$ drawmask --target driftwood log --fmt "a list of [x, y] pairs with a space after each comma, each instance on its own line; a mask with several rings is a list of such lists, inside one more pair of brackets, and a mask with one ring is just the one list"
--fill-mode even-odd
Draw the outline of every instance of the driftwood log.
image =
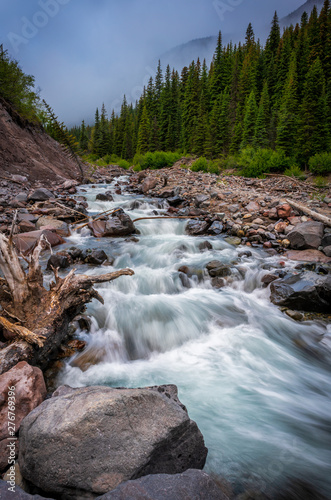
[[94, 298], [103, 303], [103, 299], [93, 287], [94, 284], [108, 282], [124, 275], [132, 276], [134, 272], [130, 269], [125, 269], [97, 276], [79, 275], [72, 270], [65, 278], [60, 278], [57, 269], [53, 269], [55, 280], [48, 291], [43, 285], [43, 276], [39, 262], [39, 257], [42, 250], [48, 247], [48, 241], [42, 236], [30, 257], [22, 257], [28, 262], [28, 270], [24, 271], [18, 254], [10, 238], [0, 233], [0, 268], [4, 277], [0, 279], [0, 324], [5, 332], [14, 337], [13, 342], [0, 350], [0, 374], [8, 370], [18, 362], [25, 360], [43, 367], [47, 366], [50, 356], [56, 351], [67, 335], [68, 326], [75, 316], [83, 311], [85, 304], [89, 302]]
[[329, 227], [331, 227], [331, 218], [328, 217], [310, 209], [306, 206], [288, 199], [286, 199], [286, 201], [291, 207], [296, 209], [316, 220], [323, 223]]

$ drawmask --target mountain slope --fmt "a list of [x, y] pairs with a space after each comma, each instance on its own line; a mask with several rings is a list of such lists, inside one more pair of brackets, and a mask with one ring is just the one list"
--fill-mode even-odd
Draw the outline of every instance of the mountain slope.
[[80, 173], [77, 163], [68, 156], [62, 149], [59, 143], [54, 140], [41, 129], [36, 126], [31, 124], [20, 117], [4, 100], [0, 99], [0, 171], [3, 175], [7, 174], [12, 175], [23, 175], [27, 177], [30, 182], [43, 181], [55, 181], [59, 182], [65, 179], [78, 179]]
[[285, 17], [280, 20], [281, 27], [282, 26], [288, 26], [291, 24], [296, 25], [294, 24], [299, 23], [302, 15], [305, 11], [309, 14], [310, 14], [315, 4], [319, 12], [323, 6], [324, 0], [307, 0], [306, 2], [297, 9]]

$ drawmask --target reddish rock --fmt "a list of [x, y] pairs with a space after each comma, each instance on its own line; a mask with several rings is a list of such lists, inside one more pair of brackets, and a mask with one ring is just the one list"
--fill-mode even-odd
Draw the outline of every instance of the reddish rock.
[[36, 230], [36, 226], [32, 222], [23, 220], [18, 224], [19, 232], [22, 233], [34, 231]]
[[268, 249], [272, 248], [272, 243], [269, 241], [267, 241], [263, 243], [263, 247]]
[[277, 207], [277, 213], [279, 218], [284, 218], [282, 219], [288, 218], [291, 214], [292, 209], [290, 205], [286, 203], [278, 206]]
[[248, 212], [259, 212], [260, 208], [261, 207], [257, 204], [259, 203], [254, 202], [250, 202], [245, 208]]
[[297, 216], [290, 216], [289, 218], [288, 216], [288, 221], [289, 221], [291, 225], [296, 226], [296, 225], [301, 223], [301, 218]]
[[275, 230], [279, 233], [284, 233], [287, 226], [288, 225], [284, 222], [280, 222], [275, 225]]
[[286, 255], [288, 259], [297, 261], [312, 262], [317, 262], [326, 263], [331, 262], [331, 257], [327, 257], [325, 254], [320, 251], [313, 249], [308, 249], [306, 250], [292, 250], [287, 252]]
[[33, 367], [23, 360], [5, 373], [0, 376], [0, 439], [8, 438], [8, 387], [15, 387], [14, 393], [15, 401], [15, 430], [17, 432], [24, 417], [30, 413], [35, 408], [42, 403], [46, 397], [46, 388], [42, 372], [38, 367]]

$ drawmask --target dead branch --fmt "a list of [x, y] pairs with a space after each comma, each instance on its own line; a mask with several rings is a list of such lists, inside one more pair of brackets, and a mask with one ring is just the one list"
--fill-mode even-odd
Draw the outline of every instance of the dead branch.
[[9, 332], [30, 344], [36, 344], [40, 347], [43, 347], [46, 336], [37, 335], [32, 332], [26, 328], [12, 323], [3, 317], [0, 316], [0, 324]]
[[318, 221], [319, 221], [330, 227], [331, 227], [331, 220], [330, 218], [310, 209], [306, 206], [298, 203], [288, 199], [286, 200], [285, 200], [289, 205], [307, 215]]
[[28, 292], [26, 280], [26, 276], [22, 268], [16, 251], [10, 243], [9, 239], [3, 234], [0, 233], [0, 268], [10, 289], [14, 303], [19, 304], [23, 302], [27, 296]]

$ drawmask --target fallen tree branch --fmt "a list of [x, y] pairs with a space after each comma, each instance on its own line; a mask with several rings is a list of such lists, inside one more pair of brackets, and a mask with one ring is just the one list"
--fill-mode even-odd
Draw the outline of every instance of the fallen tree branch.
[[323, 223], [328, 226], [331, 227], [331, 218], [330, 218], [310, 209], [306, 206], [298, 203], [288, 199], [286, 200], [285, 200], [289, 205], [298, 210], [318, 221]]
[[41, 335], [37, 335], [32, 332], [26, 328], [12, 323], [3, 317], [0, 316], [0, 324], [9, 332], [30, 344], [37, 344], [39, 347], [43, 347], [46, 337]]

